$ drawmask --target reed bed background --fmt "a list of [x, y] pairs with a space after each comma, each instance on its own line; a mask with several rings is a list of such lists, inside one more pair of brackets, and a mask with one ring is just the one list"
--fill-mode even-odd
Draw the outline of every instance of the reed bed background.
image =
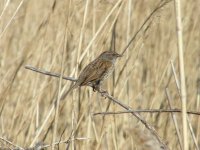
[[[104, 51], [109, 49], [111, 41], [112, 29], [115, 19], [118, 18], [116, 29], [116, 51], [120, 54], [130, 39], [138, 30], [146, 18], [160, 1], [156, 0], [127, 0], [123, 1], [107, 0], [65, 0], [61, 1], [51, 0], [36, 1], [32, 0], [18, 0], [12, 1], [0, 0], [0, 7], [0, 131], [0, 147], [16, 148], [17, 144], [21, 148], [30, 148], [39, 145], [49, 145], [61, 141], [61, 143], [47, 148], [65, 149], [68, 145], [70, 149], [81, 149], [85, 150], [96, 149], [118, 150], [125, 149], [160, 149], [155, 137], [135, 118], [129, 114], [109, 115], [100, 115], [92, 116], [97, 112], [105, 112], [109, 101], [88, 87], [83, 87], [79, 90], [75, 90], [69, 95], [54, 109], [53, 104], [54, 100], [60, 97], [61, 90], [67, 91], [70, 86], [71, 82], [47, 76], [24, 69], [27, 64], [53, 72], [62, 73], [66, 76], [77, 77], [82, 68]], [[118, 62], [113, 76], [105, 82], [104, 87], [113, 96], [134, 109], [170, 109], [168, 101], [170, 95], [172, 108], [181, 108], [181, 101], [173, 73], [173, 65], [179, 81], [178, 57], [176, 27], [176, 20], [173, 0], [161, 9], [153, 16]], [[200, 18], [199, 1], [183, 0], [182, 5], [183, 39], [187, 97], [187, 110], [199, 111], [200, 105], [200, 30], [199, 26]], [[181, 113], [176, 113], [177, 126], [180, 131], [180, 138], [178, 138], [172, 117], [170, 113], [141, 113], [145, 120], [153, 126], [161, 137], [167, 144], [170, 149], [181, 149], [180, 143], [183, 139]], [[188, 115], [192, 130], [188, 131], [189, 150], [198, 149], [200, 132], [199, 116]], [[115, 104], [111, 103], [108, 111], [122, 111], [124, 110]], [[195, 140], [191, 137], [190, 132], [194, 133]], [[5, 140], [13, 143], [9, 145]], [[193, 144], [196, 139], [198, 145]]]

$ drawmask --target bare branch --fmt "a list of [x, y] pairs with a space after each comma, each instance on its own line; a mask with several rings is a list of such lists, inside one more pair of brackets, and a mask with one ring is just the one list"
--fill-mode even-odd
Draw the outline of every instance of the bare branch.
[[[33, 67], [29, 65], [27, 65], [26, 64], [25, 69], [31, 70], [35, 72], [50, 76], [60, 78], [61, 74], [55, 73], [54, 73], [40, 69]], [[71, 80], [69, 81], [75, 82], [78, 80], [72, 77], [70, 77], [62, 76], [62, 79], [67, 80]]]
[[[137, 118], [144, 126], [145, 124], [145, 126], [156, 138], [159, 142], [161, 144], [162, 144], [165, 149], [166, 150], [168, 149], [166, 145], [159, 136], [154, 128], [143, 119], [141, 115], [136, 112], [134, 112], [134, 110], [130, 107], [124, 104], [110, 95], [109, 95], [107, 91], [103, 90], [99, 90], [96, 92], [98, 92], [103, 96], [106, 98], [107, 98], [120, 106], [129, 111], [133, 111], [130, 113]], [[56, 77], [60, 77], [60, 74], [54, 73], [53, 73], [39, 69], [36, 68], [31, 66], [25, 66], [25, 68], [36, 72], [51, 76]], [[69, 77], [63, 77], [63, 79], [72, 81], [72, 82], [76, 81], [76, 79]], [[89, 86], [91, 85], [86, 85]]]
[[[182, 110], [180, 109], [145, 109], [141, 110], [128, 111], [124, 111], [108, 112], [101, 112], [93, 113], [94, 116], [99, 115], [114, 115], [123, 114], [135, 112], [136, 113], [173, 113], [171, 112], [176, 113], [182, 113]], [[200, 115], [200, 112], [192, 111], [187, 111], [187, 114], [198, 115]]]
[[106, 92], [99, 91], [97, 92], [101, 93], [101, 95], [107, 98], [112, 101], [116, 104], [117, 104], [125, 109], [129, 111], [133, 111], [131, 112], [130, 113], [134, 116], [144, 125], [145, 125], [145, 126], [156, 138], [159, 142], [159, 143], [163, 145], [165, 150], [167, 150], [168, 149], [166, 145], [159, 136], [153, 126], [152, 126], [145, 121], [139, 113], [135, 112], [134, 111], [132, 108], [124, 104], [110, 95]]

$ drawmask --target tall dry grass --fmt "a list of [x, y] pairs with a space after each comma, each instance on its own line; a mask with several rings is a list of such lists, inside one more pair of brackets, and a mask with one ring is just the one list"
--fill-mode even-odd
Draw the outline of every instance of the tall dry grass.
[[[104, 122], [102, 116], [93, 116], [92, 113], [105, 111], [109, 100], [105, 100], [98, 93], [94, 93], [91, 88], [86, 87], [73, 91], [64, 101], [60, 101], [56, 108], [52, 107], [54, 100], [60, 96], [60, 91], [68, 89], [71, 83], [57, 78], [49, 77], [24, 69], [26, 64], [54, 72], [62, 73], [67, 76], [77, 77], [82, 68], [104, 50], [108, 50], [110, 46], [112, 26], [116, 17], [118, 17], [116, 32], [116, 52], [122, 52], [122, 50], [147, 17], [159, 2], [158, 0], [133, 1], [129, 0], [124, 1], [104, 0], [90, 1], [70, 0], [60, 1], [48, 0], [42, 1], [28, 0], [2, 1], [0, 3], [0, 129], [0, 147], [7, 147], [14, 148], [18, 146], [24, 148], [32, 147], [36, 145], [49, 145], [61, 141], [59, 148], [64, 150], [68, 145], [70, 149], [116, 149], [156, 149], [160, 145], [156, 140], [133, 116], [126, 114], [105, 116]], [[180, 84], [178, 61], [178, 56], [176, 30], [176, 20], [173, 2], [170, 2], [152, 17], [150, 26], [146, 32], [142, 31], [124, 55], [118, 62], [114, 75], [105, 82], [104, 88], [121, 101], [134, 109], [169, 108], [181, 108], [181, 103], [176, 81], [174, 77], [175, 72]], [[200, 77], [200, 30], [199, 26], [200, 18], [199, 1], [185, 0], [182, 4], [182, 15], [184, 56], [187, 96], [187, 110], [200, 110], [199, 87], [198, 81]], [[170, 149], [179, 149], [183, 146], [182, 123], [182, 114], [175, 113], [176, 129], [174, 123], [174, 118], [168, 113], [141, 113], [147, 122], [153, 125]], [[188, 120], [191, 126], [187, 137], [190, 150], [197, 148], [194, 143], [194, 139], [200, 144], [199, 140], [200, 132], [199, 116], [189, 115]], [[109, 111], [124, 110], [115, 104], [111, 103]], [[171, 106], [169, 106], [166, 87], [171, 100]], [[130, 59], [124, 69], [124, 65], [130, 55]], [[180, 130], [180, 136], [177, 136], [177, 130]], [[68, 140], [69, 144], [63, 143]], [[194, 134], [192, 139], [191, 132]], [[58, 149], [57, 145], [53, 148]]]

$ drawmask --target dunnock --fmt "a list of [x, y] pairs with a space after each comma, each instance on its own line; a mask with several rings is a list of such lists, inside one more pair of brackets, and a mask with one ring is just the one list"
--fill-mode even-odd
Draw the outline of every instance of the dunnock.
[[104, 80], [113, 72], [115, 64], [117, 58], [123, 56], [113, 51], [106, 51], [102, 53], [94, 60], [85, 67], [80, 74], [75, 84], [71, 87], [67, 93], [68, 93], [72, 90], [80, 86], [83, 86], [88, 85], [92, 86], [94, 91], [97, 90], [101, 90], [101, 84], [103, 80]]

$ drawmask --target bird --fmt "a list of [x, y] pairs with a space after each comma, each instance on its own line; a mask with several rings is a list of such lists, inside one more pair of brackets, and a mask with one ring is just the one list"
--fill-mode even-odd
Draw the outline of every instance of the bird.
[[87, 65], [81, 72], [77, 80], [74, 85], [71, 86], [67, 93], [68, 93], [77, 88], [81, 86], [85, 86], [89, 85], [92, 86], [93, 90], [93, 91], [100, 90], [101, 90], [101, 86], [103, 81], [109, 77], [112, 73], [114, 69], [116, 60], [118, 58], [123, 56], [113, 51], [104, 51], [94, 60]]

